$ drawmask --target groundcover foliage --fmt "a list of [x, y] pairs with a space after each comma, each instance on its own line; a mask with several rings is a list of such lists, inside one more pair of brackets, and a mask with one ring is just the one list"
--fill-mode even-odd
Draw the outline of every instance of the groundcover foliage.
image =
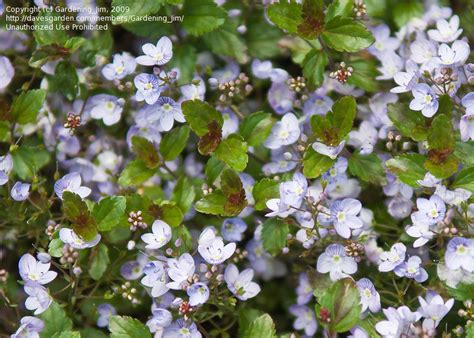
[[[469, 1], [448, 1], [380, 0], [227, 1], [223, 0], [171, 0], [55, 1], [51, 12], [49, 1], [37, 0], [1, 4], [0, 59], [0, 335], [18, 337], [262, 337], [474, 337], [474, 226], [474, 65], [469, 63], [473, 29], [473, 8]], [[69, 15], [73, 22], [92, 22], [100, 16], [111, 16], [108, 30], [46, 29], [47, 20], [62, 23], [61, 8], [81, 8], [85, 11]], [[31, 15], [40, 18], [32, 29], [7, 30], [9, 7], [39, 9]], [[162, 21], [124, 19], [129, 16], [162, 17]], [[90, 13], [97, 6], [108, 8], [108, 12]]]

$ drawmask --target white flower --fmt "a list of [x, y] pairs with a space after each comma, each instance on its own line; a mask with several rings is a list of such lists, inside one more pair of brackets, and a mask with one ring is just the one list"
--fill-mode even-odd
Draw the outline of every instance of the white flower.
[[447, 44], [441, 44], [438, 50], [438, 56], [437, 60], [440, 66], [449, 66], [453, 65], [457, 66], [461, 65], [465, 63], [469, 55], [470, 51], [470, 47], [466, 42], [461, 40], [456, 40], [450, 48]]
[[210, 264], [216, 265], [220, 264], [232, 256], [236, 248], [236, 244], [232, 242], [224, 246], [223, 238], [215, 235], [215, 231], [212, 227], [207, 227], [201, 234], [198, 241], [198, 251], [203, 258]]
[[353, 257], [347, 256], [344, 246], [337, 244], [331, 244], [326, 248], [325, 252], [321, 254], [318, 258], [317, 263], [317, 271], [321, 273], [325, 273], [329, 272], [331, 280], [334, 281], [346, 277], [351, 274], [355, 273], [357, 270], [357, 264]]
[[104, 94], [99, 94], [90, 98], [89, 102], [90, 108], [90, 114], [93, 119], [101, 119], [105, 125], [110, 126], [115, 124], [120, 121], [121, 116], [125, 102], [124, 98], [118, 98], [112, 95]]
[[10, 83], [14, 76], [15, 71], [10, 61], [7, 57], [3, 56], [0, 56], [0, 91], [6, 88]]
[[195, 265], [194, 260], [190, 254], [185, 253], [178, 258], [179, 259], [171, 258], [167, 260], [168, 267], [168, 275], [173, 281], [166, 284], [168, 288], [176, 290], [181, 290], [185, 284], [186, 286], [189, 279], [193, 277], [195, 270]]
[[449, 21], [442, 19], [437, 20], [436, 25], [437, 29], [428, 30], [428, 36], [433, 40], [440, 42], [448, 43], [453, 41], [457, 39], [461, 35], [463, 30], [459, 29], [459, 17], [455, 14]]
[[86, 187], [81, 186], [82, 179], [79, 173], [73, 172], [62, 177], [62, 178], [55, 182], [54, 186], [54, 190], [57, 196], [61, 199], [65, 190], [76, 194], [83, 198], [87, 197], [91, 193], [91, 189]]
[[24, 254], [20, 259], [18, 264], [20, 276], [25, 282], [36, 283], [44, 285], [51, 282], [57, 277], [57, 273], [53, 271], [49, 271], [51, 264], [49, 263], [43, 263], [35, 259], [32, 255], [28, 254]]
[[166, 223], [160, 220], [155, 220], [152, 226], [152, 233], [142, 234], [141, 239], [148, 244], [144, 247], [147, 249], [159, 249], [165, 245], [171, 240], [172, 234], [170, 226]]
[[27, 283], [24, 288], [25, 292], [29, 297], [25, 300], [25, 307], [29, 310], [34, 310], [34, 315], [40, 314], [47, 310], [51, 304], [53, 300], [46, 288], [39, 284], [33, 284]]
[[318, 153], [322, 155], [330, 157], [332, 159], [336, 159], [336, 158], [345, 146], [345, 140], [343, 140], [336, 146], [329, 146], [323, 143], [319, 142], [315, 142], [312, 144], [312, 148]]
[[168, 37], [164, 36], [157, 42], [156, 46], [150, 43], [147, 43], [142, 46], [142, 49], [145, 55], [136, 58], [136, 63], [147, 66], [159, 65], [163, 65], [170, 61], [173, 55], [172, 46], [172, 42]]
[[225, 271], [224, 278], [230, 291], [240, 300], [246, 300], [254, 297], [261, 291], [260, 286], [256, 283], [252, 281], [254, 273], [253, 269], [246, 269], [239, 273], [237, 267], [233, 264], [229, 264]]
[[282, 146], [292, 144], [296, 142], [300, 136], [301, 131], [300, 130], [298, 120], [296, 116], [291, 113], [287, 113], [282, 117], [281, 121], [278, 122], [273, 126], [270, 134], [264, 143], [265, 147], [272, 149], [276, 149]]
[[406, 249], [405, 245], [401, 243], [396, 243], [391, 247], [390, 251], [386, 251], [380, 254], [379, 261], [380, 259], [379, 266], [379, 271], [384, 272], [392, 271], [399, 265], [404, 262], [405, 259]]
[[72, 247], [76, 249], [84, 249], [93, 247], [98, 244], [102, 236], [98, 233], [94, 239], [90, 241], [86, 241], [75, 233], [72, 229], [66, 228], [62, 228], [59, 233], [59, 237], [63, 243], [68, 244]]

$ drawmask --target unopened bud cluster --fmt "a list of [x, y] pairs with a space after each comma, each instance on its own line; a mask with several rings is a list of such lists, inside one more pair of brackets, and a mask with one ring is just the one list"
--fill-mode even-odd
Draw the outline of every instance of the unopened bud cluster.
[[130, 225], [130, 230], [132, 231], [136, 231], [138, 228], [145, 229], [147, 228], [147, 225], [144, 221], [143, 223], [142, 212], [141, 210], [135, 212], [133, 211], [129, 213], [128, 222]]
[[219, 84], [218, 88], [221, 92], [219, 99], [222, 103], [223, 102], [230, 100], [240, 95], [245, 96], [249, 95], [253, 88], [249, 83], [249, 79], [247, 75], [241, 72], [237, 78], [237, 79], [233, 80], [220, 84]]
[[364, 250], [364, 246], [360, 243], [353, 241], [349, 240], [345, 242], [345, 247], [346, 255], [352, 257], [353, 257], [356, 262], [360, 262], [365, 252]]
[[242, 260], [248, 256], [248, 252], [245, 250], [240, 250], [238, 247], [235, 251], [234, 255], [232, 259], [235, 263], [237, 263]]
[[72, 135], [81, 124], [81, 116], [73, 113], [68, 113], [66, 121], [63, 128], [70, 129], [70, 132]]
[[360, 18], [366, 15], [367, 11], [366, 5], [363, 0], [354, 0], [354, 4], [353, 11], [356, 17], [359, 18]]
[[297, 76], [299, 77], [289, 79], [288, 82], [289, 89], [297, 93], [299, 93], [303, 91], [306, 87], [305, 78], [300, 76]]
[[440, 70], [440, 76], [436, 77], [434, 81], [435, 81], [436, 84], [441, 85], [446, 85], [452, 82], [456, 82], [458, 79], [458, 75], [454, 73], [453, 74], [453, 69], [445, 67]]
[[119, 287], [115, 286], [113, 288], [114, 293], [119, 294], [125, 299], [129, 301], [133, 304], [139, 304], [140, 302], [137, 297], [136, 299], [137, 289], [133, 287], [129, 281], [127, 281]]
[[6, 282], [8, 278], [8, 271], [4, 269], [0, 269], [0, 283], [6, 283]]
[[336, 71], [330, 73], [329, 76], [334, 79], [341, 83], [346, 83], [349, 78], [352, 74], [353, 72], [353, 68], [349, 66], [347, 68], [345, 62], [340, 62], [339, 67]]
[[48, 234], [49, 239], [52, 239], [54, 233], [56, 232], [60, 225], [55, 222], [56, 221], [50, 220], [47, 222], [47, 226], [45, 232], [47, 236]]
[[73, 247], [66, 243], [63, 247], [63, 254], [61, 258], [60, 259], [60, 263], [64, 265], [67, 264], [74, 265], [79, 256], [79, 252], [73, 248]]

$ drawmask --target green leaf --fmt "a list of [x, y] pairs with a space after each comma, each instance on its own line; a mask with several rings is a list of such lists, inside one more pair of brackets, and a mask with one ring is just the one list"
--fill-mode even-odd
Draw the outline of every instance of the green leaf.
[[276, 255], [280, 253], [282, 249], [286, 246], [287, 242], [287, 236], [289, 232], [289, 228], [287, 222], [283, 221], [276, 218], [271, 218], [266, 220], [263, 224], [262, 233], [262, 237], [263, 245], [264, 249], [272, 255]]
[[139, 185], [153, 176], [155, 172], [154, 170], [148, 168], [143, 161], [136, 159], [137, 160], [130, 161], [120, 175], [118, 182], [121, 186], [135, 186]]
[[191, 207], [193, 203], [196, 196], [195, 188], [190, 181], [186, 176], [181, 176], [177, 181], [172, 194], [172, 200], [176, 203], [183, 213], [186, 213]]
[[348, 167], [351, 174], [366, 182], [380, 185], [381, 184], [385, 184], [386, 180], [385, 176], [385, 172], [380, 159], [376, 154], [364, 155], [359, 154], [361, 153], [354, 153], [349, 159], [348, 163]]
[[225, 167], [225, 164], [217, 159], [215, 156], [211, 156], [209, 160], [207, 161], [205, 169], [205, 174], [207, 178], [210, 185], [214, 184], [214, 183], [221, 173]]
[[406, 104], [400, 103], [392, 103], [388, 105], [388, 116], [400, 133], [404, 136], [412, 138], [415, 141], [422, 141], [426, 140], [427, 136], [427, 128], [425, 124], [425, 119], [420, 111], [413, 111], [406, 107]]
[[211, 0], [186, 0], [184, 6], [183, 11], [184, 19], [182, 23], [183, 27], [190, 35], [198, 36], [212, 31], [224, 24], [227, 14], [224, 9]]
[[86, 42], [88, 40], [82, 37], [70, 37], [64, 44], [64, 48], [65, 48], [69, 49], [69, 53], [73, 53], [74, 52], [84, 45]]
[[111, 316], [109, 320], [109, 329], [111, 332], [111, 338], [138, 338], [136, 337], [145, 338], [151, 338], [151, 334], [146, 326], [139, 321], [133, 318], [125, 316]]
[[401, 28], [407, 24], [410, 19], [417, 17], [421, 17], [424, 11], [423, 4], [416, 0], [406, 0], [402, 1], [397, 1], [391, 9], [394, 22], [397, 24], [398, 28]]
[[324, 42], [332, 49], [343, 52], [356, 52], [368, 47], [375, 41], [372, 35], [363, 24], [351, 18], [344, 18], [338, 16], [328, 22], [322, 35]]
[[330, 21], [332, 19], [337, 16], [346, 17], [351, 16], [353, 13], [354, 1], [352, 0], [335, 0], [328, 6], [325, 18], [326, 22]]
[[226, 139], [221, 142], [215, 151], [215, 156], [220, 160], [225, 163], [230, 167], [238, 171], [242, 171], [246, 168], [248, 160], [248, 156], [247, 152], [248, 148], [247, 144], [240, 135], [236, 134], [231, 134]]
[[[151, 14], [158, 12], [163, 2], [162, 0], [155, 0], [151, 1], [147, 0], [112, 0], [112, 6], [118, 9], [116, 12], [112, 13], [113, 19], [113, 24], [118, 24], [130, 22], [135, 17], [145, 16]], [[123, 12], [119, 10], [123, 8]]]
[[63, 249], [64, 243], [58, 238], [54, 238], [56, 239], [51, 240], [48, 247], [48, 252], [52, 257], [56, 257], [57, 258], [62, 257], [63, 253]]
[[353, 96], [345, 96], [334, 103], [332, 107], [333, 125], [338, 128], [338, 134], [339, 140], [343, 139], [351, 130], [356, 114], [356, 102]]
[[323, 0], [304, 0], [303, 2], [301, 15], [302, 17], [302, 22], [298, 25], [297, 30], [298, 35], [303, 38], [311, 40], [316, 38], [320, 35], [324, 28], [324, 5]]
[[424, 164], [426, 157], [420, 154], [412, 153], [414, 154], [404, 154], [391, 159], [385, 162], [387, 169], [391, 171], [398, 179], [404, 183], [413, 187], [419, 187], [417, 181], [423, 179], [425, 175], [426, 171], [424, 167]]
[[92, 217], [86, 204], [79, 195], [68, 191], [64, 191], [63, 196], [63, 212], [65, 217], [71, 222], [73, 230], [77, 234], [82, 237], [87, 241], [93, 240], [97, 234], [97, 227], [94, 218]]
[[308, 178], [315, 178], [320, 176], [328, 170], [334, 165], [335, 161], [327, 156], [317, 153], [312, 147], [308, 147], [304, 154], [303, 161], [303, 174]]
[[474, 166], [474, 141], [470, 141], [466, 142], [456, 141], [453, 155], [462, 163], [470, 166]]
[[302, 7], [295, 2], [280, 1], [271, 5], [267, 7], [267, 15], [270, 20], [280, 28], [289, 32], [290, 33], [296, 33], [299, 25], [302, 21]]
[[11, 113], [15, 119], [17, 123], [22, 124], [32, 123], [36, 122], [37, 115], [42, 106], [44, 101], [46, 97], [46, 91], [42, 89], [32, 90], [26, 92], [22, 92], [20, 95], [16, 96], [12, 104]]
[[[55, 24], [61, 23], [61, 15], [54, 11], [45, 10], [41, 10], [34, 22], [34, 28], [35, 30], [33, 34], [37, 43], [41, 45], [57, 44], [62, 45], [67, 41], [68, 37], [65, 30], [57, 29]], [[51, 24], [53, 24], [53, 29], [50, 28]]]
[[190, 129], [188, 125], [182, 125], [184, 126], [177, 127], [166, 133], [163, 137], [160, 143], [160, 152], [163, 157], [164, 161], [169, 161], [173, 160], [183, 151], [186, 146], [187, 141], [189, 137]]
[[66, 312], [62, 309], [58, 303], [53, 302], [46, 311], [37, 316], [44, 321], [45, 326], [40, 335], [41, 338], [48, 338], [53, 337], [56, 333], [60, 334], [60, 333], [65, 331], [72, 330], [72, 320], [67, 316]]
[[354, 281], [349, 278], [341, 279], [336, 282], [320, 297], [319, 302], [322, 308], [325, 308], [329, 310], [331, 320], [330, 327], [331, 331], [340, 332], [344, 332], [349, 330], [358, 322], [361, 311], [360, 300], [360, 293]]
[[91, 215], [95, 218], [97, 225], [99, 231], [109, 231], [118, 226], [120, 221], [120, 217], [124, 215], [126, 207], [126, 198], [123, 196], [109, 196], [100, 200], [94, 207]]
[[280, 182], [269, 178], [264, 178], [259, 181], [255, 183], [252, 192], [253, 197], [255, 201], [255, 210], [262, 210], [266, 209], [266, 202], [271, 199], [279, 197], [279, 188]]
[[244, 338], [253, 338], [257, 337], [262, 338], [277, 338], [275, 326], [272, 319], [268, 314], [264, 314], [257, 318], [252, 321], [241, 337]]
[[446, 158], [446, 159], [439, 163], [434, 163], [431, 159], [427, 159], [424, 164], [425, 169], [427, 169], [431, 174], [440, 179], [448, 178], [457, 172], [459, 164], [458, 160], [454, 156], [450, 156]]
[[198, 152], [202, 155], [208, 155], [215, 151], [218, 146], [221, 142], [222, 138], [222, 130], [216, 121], [213, 121], [208, 124], [209, 131], [199, 139], [198, 145]]
[[74, 100], [78, 92], [79, 81], [76, 69], [71, 62], [67, 61], [62, 61], [56, 66], [54, 75], [48, 77], [49, 90], [63, 94], [70, 101]]
[[173, 204], [168, 202], [167, 202], [160, 204], [161, 211], [161, 215], [159, 218], [172, 227], [176, 227], [180, 225], [182, 222], [184, 216], [183, 213], [179, 207], [179, 206]]
[[209, 124], [215, 120], [220, 128], [223, 124], [223, 118], [220, 112], [215, 109], [208, 103], [203, 101], [197, 100], [190, 100], [182, 102], [182, 110], [187, 122], [194, 133], [201, 137], [209, 132]]
[[81, 338], [81, 336], [80, 332], [76, 331], [66, 330], [68, 331], [62, 331], [64, 332], [54, 334], [52, 338]]
[[147, 139], [143, 137], [137, 136], [132, 136], [132, 149], [136, 154], [139, 159], [143, 161], [147, 168], [154, 169], [158, 167], [160, 163], [160, 159], [158, 155], [157, 151], [152, 142]]
[[328, 59], [327, 54], [320, 50], [312, 49], [305, 57], [302, 64], [303, 70], [303, 74], [311, 88], [315, 88], [320, 86], [323, 82], [324, 78], [324, 72], [325, 68], [328, 63]]
[[472, 301], [472, 296], [474, 293], [474, 284], [466, 284], [461, 282], [457, 284], [455, 288], [447, 287], [446, 288], [450, 296], [454, 297], [456, 300], [461, 301], [465, 301], [471, 299]]
[[438, 114], [433, 120], [430, 128], [428, 132], [428, 141], [429, 149], [444, 150], [453, 150], [454, 148], [455, 141], [452, 123], [449, 117], [443, 114]]
[[267, 138], [271, 131], [274, 121], [272, 114], [261, 111], [260, 112], [256, 112], [246, 116], [240, 124], [239, 131], [242, 136], [245, 140], [249, 146], [257, 146], [264, 142], [265, 139]]
[[461, 188], [474, 192], [474, 167], [465, 167], [457, 174], [452, 187], [455, 188]]
[[260, 59], [266, 59], [274, 57], [280, 53], [280, 49], [278, 45], [278, 41], [282, 36], [282, 32], [276, 27], [270, 24], [265, 20], [261, 20], [261, 18], [264, 14], [258, 10], [256, 13], [253, 13], [252, 19], [247, 26], [247, 31], [245, 35], [247, 45], [250, 56]]
[[207, 47], [214, 53], [218, 55], [227, 56], [234, 58], [240, 63], [245, 63], [248, 58], [246, 54], [247, 48], [241, 36], [237, 33], [235, 24], [228, 20], [218, 29], [203, 35], [203, 40]]
[[93, 257], [88, 271], [91, 278], [97, 281], [101, 278], [107, 269], [110, 262], [108, 253], [108, 249], [106, 245], [100, 244], [92, 253]]
[[10, 128], [11, 130], [10, 122], [6, 121], [0, 121], [0, 142], [9, 142], [10, 140], [11, 135]]
[[225, 169], [221, 176], [221, 188], [224, 195], [226, 199], [224, 206], [224, 215], [229, 216], [236, 216], [244, 209], [247, 204], [245, 192], [243, 185], [239, 176], [234, 170], [230, 169]]
[[183, 45], [174, 47], [173, 52], [173, 56], [169, 64], [169, 68], [178, 68], [180, 71], [180, 75], [177, 81], [178, 85], [186, 84], [191, 82], [193, 78], [195, 71], [197, 59], [196, 51], [194, 47], [190, 45]]
[[220, 189], [211, 193], [204, 196], [196, 202], [194, 207], [196, 211], [200, 212], [200, 213], [216, 215], [220, 215], [224, 214], [224, 205], [226, 202], [226, 198]]
[[50, 154], [47, 150], [42, 147], [25, 146], [21, 146], [11, 151], [12, 158], [13, 162], [13, 171], [23, 180], [28, 180], [32, 179], [39, 170], [50, 162]]

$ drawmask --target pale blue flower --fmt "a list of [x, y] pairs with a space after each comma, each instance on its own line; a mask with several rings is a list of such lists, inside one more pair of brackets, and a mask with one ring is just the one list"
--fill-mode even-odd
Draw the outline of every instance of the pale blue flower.
[[394, 82], [398, 84], [398, 86], [391, 89], [390, 92], [395, 93], [399, 93], [408, 92], [412, 90], [414, 86], [418, 83], [418, 80], [421, 74], [420, 75], [419, 69], [415, 62], [411, 60], [407, 60], [405, 64], [405, 72], [399, 72], [394, 75]]
[[234, 254], [236, 248], [236, 244], [232, 242], [225, 245], [222, 238], [215, 235], [214, 229], [208, 226], [201, 234], [198, 241], [198, 251], [207, 263], [214, 265], [217, 265], [222, 263], [229, 258]]
[[93, 247], [99, 243], [101, 238], [101, 234], [97, 234], [95, 238], [94, 239], [90, 241], [86, 241], [81, 237], [75, 233], [72, 229], [68, 228], [62, 228], [59, 232], [59, 237], [64, 244], [68, 244], [72, 247], [76, 249], [84, 249]]
[[267, 208], [271, 210], [272, 211], [264, 215], [267, 217], [273, 217], [277, 216], [282, 218], [286, 218], [287, 217], [291, 214], [297, 211], [297, 209], [292, 208], [288, 205], [282, 202], [280, 198], [275, 198], [267, 201], [266, 204]]
[[339, 154], [344, 148], [345, 144], [345, 140], [343, 140], [336, 146], [330, 146], [320, 142], [315, 142], [312, 144], [312, 148], [318, 153], [322, 155], [326, 156], [332, 159], [336, 159]]
[[108, 80], [120, 80], [131, 74], [135, 71], [136, 67], [136, 62], [134, 57], [126, 52], [121, 53], [123, 54], [115, 54], [113, 57], [113, 62], [104, 66], [102, 70], [103, 76]]
[[32, 284], [39, 284], [44, 285], [49, 283], [57, 277], [57, 273], [50, 270], [51, 263], [43, 263], [35, 259], [32, 255], [28, 254], [24, 254], [20, 259], [18, 264], [19, 272], [22, 279], [26, 282]]
[[461, 137], [462, 141], [466, 142], [470, 139], [474, 140], [474, 92], [472, 92], [467, 94], [463, 97], [461, 101], [462, 105], [466, 108], [466, 114], [461, 117], [460, 124], [460, 129]]
[[16, 201], [23, 201], [27, 199], [29, 195], [29, 190], [31, 185], [28, 183], [23, 183], [19, 181], [17, 181], [14, 185], [11, 190], [11, 197]]
[[170, 258], [167, 260], [168, 268], [167, 272], [172, 281], [172, 282], [167, 283], [167, 287], [174, 290], [179, 290], [183, 289], [183, 287], [188, 285], [188, 279], [192, 278], [194, 274], [195, 270], [195, 265], [194, 260], [189, 253], [185, 253], [178, 258]]
[[147, 233], [142, 235], [141, 238], [146, 244], [145, 249], [158, 249], [162, 247], [168, 243], [171, 239], [172, 235], [171, 227], [166, 223], [160, 220], [155, 220], [152, 226], [152, 233]]
[[251, 269], [246, 269], [239, 273], [237, 267], [233, 264], [229, 264], [226, 268], [224, 275], [224, 278], [230, 291], [240, 300], [246, 300], [254, 297], [261, 291], [260, 286], [256, 283], [252, 281], [255, 272]]
[[375, 77], [378, 80], [388, 80], [393, 79], [395, 75], [403, 69], [404, 65], [404, 61], [399, 55], [392, 51], [385, 51], [378, 56], [381, 61], [382, 65], [383, 66], [376, 69], [382, 74]]
[[437, 29], [432, 29], [427, 32], [430, 39], [440, 42], [448, 43], [453, 41], [457, 39], [461, 35], [463, 30], [459, 29], [459, 25], [460, 21], [458, 16], [454, 15], [449, 21], [442, 19], [437, 20], [436, 25]]
[[88, 107], [90, 107], [90, 116], [94, 119], [102, 120], [106, 126], [110, 126], [115, 124], [120, 121], [121, 116], [125, 102], [124, 98], [119, 98], [112, 95], [104, 94], [99, 94], [91, 97], [88, 102]]
[[420, 35], [410, 45], [410, 49], [411, 53], [409, 58], [416, 63], [422, 65], [421, 67], [423, 68], [427, 66], [429, 67], [429, 64], [432, 63], [434, 57], [436, 57], [438, 48], [436, 43], [423, 37], [424, 36]]
[[55, 182], [54, 186], [54, 190], [57, 196], [62, 200], [63, 192], [68, 191], [74, 193], [78, 195], [82, 198], [86, 197], [91, 193], [91, 189], [87, 187], [81, 185], [82, 181], [81, 176], [78, 172], [74, 172], [64, 176]]
[[170, 61], [173, 55], [172, 46], [172, 42], [168, 37], [164, 36], [158, 40], [156, 45], [150, 44], [152, 43], [147, 43], [142, 46], [142, 49], [145, 55], [136, 58], [136, 63], [147, 66], [159, 65], [163, 65]]
[[244, 232], [247, 228], [247, 224], [240, 218], [228, 218], [224, 220], [221, 228], [221, 232], [223, 237], [226, 241], [238, 242], [242, 240]]
[[98, 327], [108, 327], [109, 323], [110, 316], [116, 315], [117, 313], [116, 309], [111, 305], [107, 303], [103, 303], [99, 305], [98, 304], [97, 311], [99, 316], [96, 323]]
[[306, 304], [312, 299], [314, 290], [309, 281], [307, 273], [303, 273], [305, 272], [299, 274], [299, 283], [296, 289], [297, 299], [297, 303], [298, 305], [302, 305]]
[[167, 280], [167, 276], [165, 272], [164, 265], [161, 261], [152, 261], [147, 263], [143, 269], [145, 276], [141, 279], [141, 283], [145, 286], [151, 288], [151, 297], [159, 297], [166, 293], [169, 289], [166, 284]]
[[438, 50], [438, 56], [437, 60], [440, 66], [458, 66], [463, 65], [466, 61], [468, 57], [470, 52], [470, 48], [467, 42], [460, 40], [456, 40], [450, 48], [447, 44], [441, 44]]
[[416, 202], [417, 204], [418, 211], [414, 212], [411, 217], [413, 223], [418, 224], [418, 223], [432, 225], [442, 222], [445, 216], [446, 207], [443, 201], [437, 194], [431, 196], [429, 200], [424, 198], [418, 198]]
[[390, 251], [386, 251], [381, 253], [379, 259], [379, 271], [384, 272], [392, 271], [399, 265], [403, 263], [405, 259], [406, 250], [406, 246], [401, 243], [397, 243], [391, 246]]
[[40, 333], [44, 328], [44, 321], [38, 318], [30, 316], [23, 316], [20, 321], [20, 326], [15, 333], [10, 336], [10, 338], [40, 338]]
[[41, 285], [37, 283], [27, 283], [24, 287], [25, 292], [28, 296], [25, 302], [25, 307], [29, 310], [33, 311], [34, 309], [34, 314], [37, 315], [42, 313], [48, 309], [51, 304], [53, 300], [49, 293], [47, 289]]
[[373, 313], [379, 312], [381, 308], [380, 296], [378, 292], [376, 291], [375, 287], [370, 279], [366, 278], [362, 278], [356, 283], [360, 293], [362, 307], [361, 311], [364, 312], [369, 309]]
[[362, 227], [363, 223], [357, 215], [361, 212], [362, 204], [358, 200], [351, 198], [347, 198], [341, 201], [336, 201], [331, 204], [331, 216], [335, 230], [341, 237], [345, 238], [349, 238], [351, 235], [351, 229], [357, 229]]
[[394, 269], [394, 272], [397, 276], [411, 278], [420, 283], [424, 282], [428, 279], [428, 275], [425, 269], [421, 266], [422, 262], [421, 258], [417, 256], [411, 256], [407, 262], [403, 262]]
[[148, 320], [146, 324], [152, 333], [156, 332], [162, 328], [164, 328], [168, 326], [172, 323], [172, 316], [171, 312], [163, 308], [157, 308], [152, 311], [153, 318], [152, 316], [152, 318]]
[[413, 244], [413, 247], [416, 248], [424, 246], [427, 243], [433, 238], [435, 234], [431, 228], [432, 227], [428, 224], [424, 223], [416, 223], [406, 229], [406, 233], [410, 236], [416, 238], [417, 238]]
[[12, 158], [10, 154], [6, 154], [5, 156], [0, 156], [0, 186], [1, 186], [7, 183], [9, 179], [9, 174], [13, 168], [13, 163]]
[[355, 130], [350, 131], [349, 136], [349, 140], [348, 144], [360, 150], [360, 153], [363, 155], [371, 154], [378, 140], [378, 130], [374, 127], [370, 121], [362, 121], [359, 127], [359, 131]]
[[412, 336], [416, 336], [414, 329], [413, 323], [417, 322], [422, 316], [417, 311], [413, 312], [406, 306], [402, 306], [397, 309], [392, 307], [383, 310], [387, 320], [381, 321], [376, 324], [375, 327], [378, 333], [384, 337], [397, 338], [403, 335]]
[[268, 99], [270, 105], [277, 114], [282, 115], [288, 112], [292, 109], [296, 96], [295, 92], [289, 89], [286, 83], [282, 82], [273, 82], [273, 83], [269, 90], [267, 95]]
[[202, 336], [198, 330], [195, 323], [191, 321], [186, 321], [183, 319], [179, 319], [169, 326], [166, 327], [164, 331], [163, 337], [170, 338], [201, 338]]
[[189, 305], [193, 307], [199, 305], [206, 303], [209, 298], [209, 289], [207, 285], [203, 283], [199, 282], [195, 283], [187, 288], [186, 292], [189, 297]]
[[418, 298], [420, 305], [418, 312], [425, 318], [423, 322], [423, 327], [429, 327], [433, 329], [437, 327], [442, 319], [449, 313], [454, 304], [454, 299], [452, 298], [444, 302], [443, 298], [434, 291], [428, 291], [426, 295], [426, 299], [423, 299], [420, 295]]
[[319, 95], [312, 93], [309, 97], [305, 102], [303, 106], [303, 112], [306, 116], [319, 115], [326, 115], [327, 112], [330, 111], [334, 102], [329, 96]]
[[139, 101], [144, 101], [148, 104], [153, 104], [157, 101], [160, 96], [162, 88], [161, 87], [163, 83], [156, 75], [152, 74], [141, 73], [135, 77], [134, 82], [136, 89], [137, 87], [136, 100]]
[[412, 89], [412, 93], [414, 97], [409, 106], [411, 110], [420, 111], [426, 117], [431, 117], [437, 112], [439, 105], [438, 99], [436, 95], [430, 87], [426, 84], [422, 83], [423, 84], [418, 84]]
[[146, 118], [149, 123], [158, 123], [161, 131], [169, 131], [173, 126], [175, 120], [182, 123], [186, 121], [181, 110], [181, 105], [176, 102], [172, 99], [168, 97], [160, 97], [155, 104], [147, 107], [147, 111]]
[[182, 95], [182, 99], [179, 101], [192, 100], [204, 100], [204, 96], [206, 92], [206, 88], [203, 79], [197, 76], [195, 77], [194, 77], [191, 83], [186, 85], [181, 86], [180, 88]]
[[337, 244], [331, 244], [326, 248], [324, 253], [319, 256], [317, 262], [317, 271], [321, 273], [327, 273], [329, 272], [331, 280], [334, 281], [348, 276], [349, 275], [354, 274], [357, 270], [357, 264], [353, 257], [347, 256], [344, 246]]
[[300, 208], [307, 190], [308, 185], [306, 177], [298, 172], [293, 175], [293, 180], [281, 183], [279, 187], [280, 199], [281, 203], [296, 208]]
[[301, 132], [299, 125], [298, 119], [295, 115], [291, 113], [286, 113], [282, 118], [282, 119], [274, 124], [270, 133], [270, 134], [264, 143], [265, 147], [271, 149], [275, 149], [279, 148], [283, 146], [292, 144], [296, 142], [300, 136]]
[[397, 50], [400, 45], [400, 41], [394, 37], [390, 37], [390, 29], [385, 23], [380, 25], [376, 26], [371, 29], [375, 41], [368, 49], [369, 52], [377, 56], [386, 51], [393, 51]]
[[15, 73], [13, 66], [8, 58], [4, 56], [0, 56], [0, 92], [4, 89], [9, 85], [13, 78]]
[[447, 267], [451, 270], [456, 270], [460, 268], [470, 273], [474, 272], [474, 240], [466, 238], [459, 237], [455, 237], [450, 240], [447, 246], [445, 254], [445, 262]]
[[293, 324], [294, 329], [299, 330], [304, 330], [305, 334], [309, 336], [313, 336], [316, 332], [318, 325], [315, 316], [314, 311], [306, 306], [302, 305], [292, 305], [289, 309], [290, 313], [297, 317], [296, 318]]

